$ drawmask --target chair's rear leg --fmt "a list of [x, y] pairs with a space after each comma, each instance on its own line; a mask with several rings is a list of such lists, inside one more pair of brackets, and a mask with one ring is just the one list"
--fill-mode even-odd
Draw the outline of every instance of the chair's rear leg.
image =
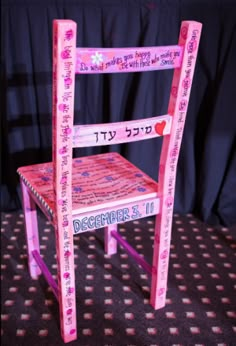
[[113, 254], [117, 253], [117, 242], [115, 238], [111, 235], [111, 231], [116, 231], [117, 233], [117, 225], [110, 225], [106, 227], [105, 228], [105, 253], [109, 255], [113, 255]]
[[[184, 126], [188, 105], [196, 60], [201, 31], [201, 24], [196, 22], [186, 21], [182, 22], [178, 44], [183, 47], [182, 63], [180, 68], [175, 69], [172, 83], [168, 109], [168, 114], [172, 114], [172, 122], [170, 135], [164, 137], [163, 142], [159, 166], [158, 189], [159, 196], [161, 197], [160, 204], [160, 213], [156, 219], [152, 277], [151, 298], [151, 304], [157, 309], [165, 306], [170, 248], [172, 222], [175, 192], [175, 183], [177, 171], [177, 166]], [[189, 47], [194, 44], [194, 48]], [[187, 83], [187, 87], [183, 86]]]
[[156, 215], [155, 232], [154, 244], [153, 255], [153, 263], [151, 283], [151, 287], [150, 302], [154, 309], [159, 309], [165, 306], [166, 302], [167, 284], [168, 274], [169, 260], [170, 248], [171, 226], [172, 223], [170, 221], [168, 236], [166, 239], [164, 234], [166, 230], [164, 226], [163, 221], [164, 220], [163, 215]]
[[28, 259], [28, 263], [30, 274], [33, 279], [37, 279], [41, 272], [41, 271], [34, 258], [32, 254], [32, 250], [37, 250], [39, 254], [40, 252], [38, 228], [37, 212], [36, 205], [34, 201], [30, 195], [27, 187], [24, 183], [21, 178], [21, 186], [23, 201], [23, 207], [25, 224], [25, 228], [27, 244]]

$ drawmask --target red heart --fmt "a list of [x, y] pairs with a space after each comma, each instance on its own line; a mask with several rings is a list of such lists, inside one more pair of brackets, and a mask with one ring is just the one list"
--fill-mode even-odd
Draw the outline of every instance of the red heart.
[[164, 121], [155, 124], [155, 129], [156, 133], [162, 136], [164, 131], [164, 129], [166, 125], [166, 121], [162, 120]]

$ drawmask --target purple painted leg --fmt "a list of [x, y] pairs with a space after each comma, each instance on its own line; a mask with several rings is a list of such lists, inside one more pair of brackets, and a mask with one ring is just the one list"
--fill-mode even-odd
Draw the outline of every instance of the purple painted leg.
[[112, 231], [117, 232], [117, 225], [111, 225], [106, 227], [105, 228], [105, 253], [109, 255], [113, 255], [113, 254], [117, 253], [117, 240], [113, 237], [111, 233]]
[[33, 279], [37, 279], [40, 274], [41, 274], [41, 270], [35, 260], [33, 256], [32, 251], [37, 250], [40, 254], [39, 240], [38, 229], [37, 212], [35, 203], [30, 195], [27, 187], [21, 179], [21, 187], [23, 199], [23, 207], [25, 223], [25, 227], [27, 244], [28, 259], [28, 263], [30, 274]]

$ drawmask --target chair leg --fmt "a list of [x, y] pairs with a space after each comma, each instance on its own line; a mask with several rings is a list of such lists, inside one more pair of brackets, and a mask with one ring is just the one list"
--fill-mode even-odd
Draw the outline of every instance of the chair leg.
[[112, 255], [116, 253], [117, 253], [117, 242], [115, 238], [111, 235], [111, 231], [113, 231], [117, 232], [117, 225], [110, 225], [106, 227], [105, 228], [105, 253], [108, 255]]
[[74, 255], [73, 240], [72, 241], [68, 238], [66, 242], [63, 238], [63, 234], [62, 229], [57, 229], [55, 226], [56, 240], [57, 268], [58, 288], [58, 299], [60, 315], [60, 325], [61, 335], [65, 343], [70, 342], [77, 339], [77, 331], [76, 308], [76, 295], [75, 280], [74, 259]]
[[170, 248], [170, 244], [171, 222], [169, 227], [168, 238], [165, 233], [166, 229], [163, 220], [164, 218], [160, 214], [156, 216], [155, 233], [153, 255], [153, 264], [151, 282], [151, 286], [150, 303], [154, 309], [160, 309], [164, 307], [166, 303], [167, 284], [168, 272], [169, 260]]
[[[61, 336], [65, 343], [70, 342], [77, 339], [77, 329], [76, 308], [76, 292], [74, 287], [68, 287], [66, 291], [63, 288], [63, 281], [65, 281], [65, 274], [58, 272], [58, 282], [59, 294], [58, 299], [60, 315], [60, 324]], [[68, 278], [71, 273], [67, 272]]]
[[38, 228], [37, 211], [35, 202], [30, 195], [27, 187], [21, 179], [21, 186], [23, 201], [23, 206], [25, 225], [26, 238], [27, 244], [28, 262], [29, 270], [30, 274], [33, 279], [37, 279], [40, 274], [41, 274], [41, 270], [35, 260], [32, 254], [32, 250], [37, 250], [39, 254], [40, 252], [39, 239]]

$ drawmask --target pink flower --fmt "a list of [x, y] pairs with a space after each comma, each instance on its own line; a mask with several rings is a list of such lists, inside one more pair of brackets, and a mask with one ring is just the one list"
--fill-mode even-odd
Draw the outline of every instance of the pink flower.
[[65, 272], [63, 276], [65, 279], [68, 279], [70, 275], [70, 273], [69, 272]]

